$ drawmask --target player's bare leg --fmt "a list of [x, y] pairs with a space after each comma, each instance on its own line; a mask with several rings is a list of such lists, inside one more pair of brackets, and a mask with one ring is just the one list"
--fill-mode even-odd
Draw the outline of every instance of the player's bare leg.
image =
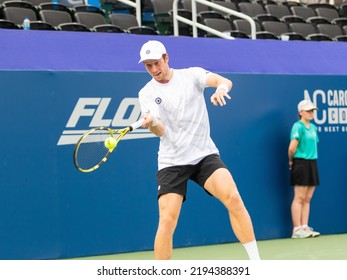
[[178, 220], [183, 200], [183, 196], [173, 193], [168, 193], [160, 196], [158, 200], [159, 208], [159, 223], [155, 239], [154, 247], [154, 251], [155, 259], [160, 260], [171, 259], [173, 246], [172, 242], [173, 236]]
[[205, 185], [206, 190], [207, 190], [222, 202], [228, 210], [232, 227], [236, 236], [241, 243], [247, 243], [255, 239], [251, 219], [247, 210], [245, 207], [237, 189], [236, 185], [229, 171], [224, 168], [220, 168], [214, 172], [206, 182]]
[[[249, 244], [250, 246], [245, 246], [248, 254], [251, 259], [259, 259], [259, 255], [256, 243], [252, 222], [249, 214], [246, 208], [238, 191], [235, 183], [232, 176], [228, 170], [224, 168], [220, 168], [215, 171], [208, 179], [205, 184], [205, 189], [207, 190], [224, 204], [228, 211], [231, 225], [234, 232], [236, 236], [241, 243], [245, 245]], [[247, 248], [251, 247], [251, 249]]]

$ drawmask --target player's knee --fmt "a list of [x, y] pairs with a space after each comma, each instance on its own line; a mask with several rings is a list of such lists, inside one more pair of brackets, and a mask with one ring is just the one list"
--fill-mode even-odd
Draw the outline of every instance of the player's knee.
[[174, 231], [178, 220], [171, 216], [164, 216], [166, 217], [161, 217], [159, 222], [159, 226], [162, 230], [167, 232], [169, 233]]
[[239, 193], [237, 192], [232, 192], [234, 193], [230, 193], [225, 203], [228, 209], [232, 211], [237, 211], [239, 209], [243, 208], [244, 206], [242, 199]]

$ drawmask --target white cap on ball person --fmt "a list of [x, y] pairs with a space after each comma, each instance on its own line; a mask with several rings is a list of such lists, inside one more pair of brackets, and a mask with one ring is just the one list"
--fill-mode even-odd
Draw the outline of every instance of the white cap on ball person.
[[149, 41], [143, 45], [140, 51], [140, 59], [138, 63], [140, 63], [146, 60], [159, 60], [163, 55], [167, 53], [166, 50], [165, 46], [160, 42], [155, 40], [151, 40]]
[[297, 107], [298, 109], [299, 114], [302, 111], [319, 110], [318, 109], [310, 100], [306, 99], [307, 100], [303, 100], [299, 102]]

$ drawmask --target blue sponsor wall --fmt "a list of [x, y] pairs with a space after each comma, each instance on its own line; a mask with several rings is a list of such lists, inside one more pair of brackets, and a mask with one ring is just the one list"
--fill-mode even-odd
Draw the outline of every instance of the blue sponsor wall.
[[[86, 174], [77, 171], [72, 164], [73, 144], [81, 132], [92, 126], [108, 123], [126, 126], [140, 116], [136, 93], [150, 78], [141, 65], [137, 65], [139, 48], [150, 36], [114, 34], [86, 34], [75, 32], [60, 32], [0, 30], [0, 79], [1, 83], [0, 106], [1, 115], [0, 208], [0, 259], [49, 259], [96, 255], [145, 250], [152, 250], [158, 217], [155, 179], [158, 138], [151, 137], [144, 128], [133, 133], [133, 138], [121, 142], [105, 166], [92, 173]], [[311, 98], [320, 109], [315, 117], [315, 122], [320, 131], [319, 164], [321, 183], [313, 200], [310, 224], [325, 234], [347, 232], [347, 190], [346, 186], [347, 136], [347, 59], [347, 45], [343, 43], [264, 41], [178, 38], [170, 37], [156, 37], [167, 45], [172, 67], [201, 66], [224, 75], [234, 81], [231, 100], [224, 108], [208, 105], [212, 128], [211, 132], [225, 162], [232, 172], [252, 218], [258, 240], [290, 237], [291, 230], [290, 206], [292, 198], [292, 187], [288, 184], [289, 176], [287, 150], [291, 125], [297, 120], [296, 104], [306, 96]], [[191, 182], [174, 240], [175, 247], [233, 242], [237, 241], [230, 227], [225, 208]], [[207, 100], [212, 91], [206, 89]]]

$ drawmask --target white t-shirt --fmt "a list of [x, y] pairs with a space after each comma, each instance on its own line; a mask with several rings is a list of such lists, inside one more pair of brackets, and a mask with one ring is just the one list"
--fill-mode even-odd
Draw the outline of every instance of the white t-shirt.
[[160, 143], [158, 155], [158, 170], [162, 169], [166, 167], [180, 165], [196, 164], [205, 156], [219, 152], [210, 136], [210, 128], [209, 119], [203, 92], [206, 86], [206, 80], [210, 72], [198, 67], [183, 69], [173, 71], [173, 77], [168, 83], [162, 84], [153, 79], [146, 84], [139, 92], [139, 100], [142, 112], [151, 114], [161, 119], [165, 127], [164, 135], [160, 139]]

